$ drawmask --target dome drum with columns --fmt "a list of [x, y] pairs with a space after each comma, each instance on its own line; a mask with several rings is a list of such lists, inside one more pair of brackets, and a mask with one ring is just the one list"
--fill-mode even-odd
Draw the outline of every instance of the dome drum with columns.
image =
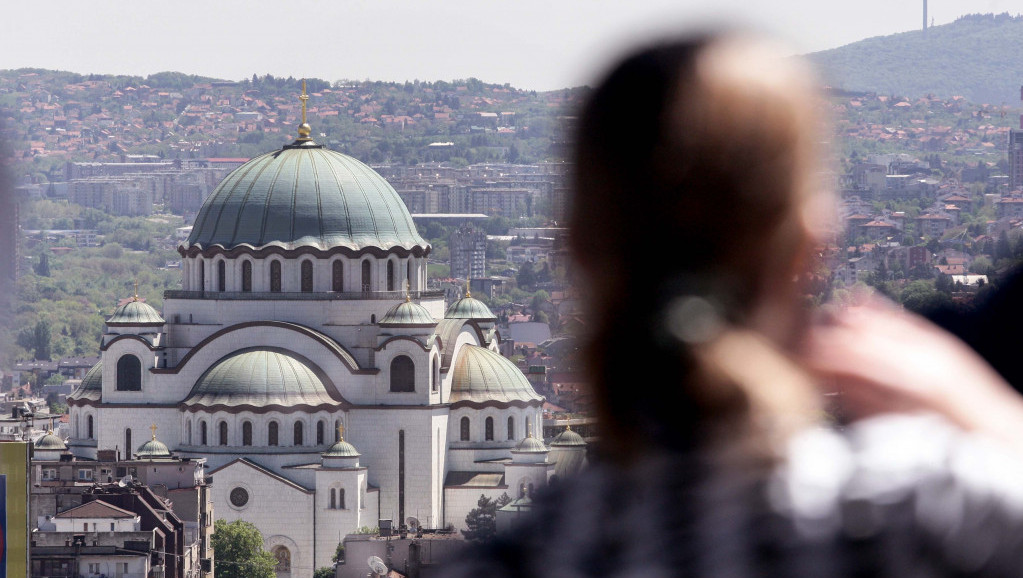
[[534, 486], [552, 477], [555, 464], [547, 456], [514, 459], [523, 440], [540, 441], [542, 400], [515, 365], [499, 355], [495, 315], [470, 295], [446, 308], [442, 291], [427, 291], [426, 259], [430, 250], [394, 189], [367, 165], [312, 142], [303, 118], [304, 131], [294, 143], [252, 160], [230, 174], [207, 199], [196, 218], [191, 236], [181, 244], [182, 290], [165, 291], [162, 314], [135, 297], [108, 318], [101, 344], [101, 359], [69, 398], [71, 419], [68, 449], [80, 457], [96, 457], [98, 450], [113, 449], [149, 458], [207, 457], [216, 516], [256, 523], [269, 548], [289, 560], [286, 574], [304, 575], [329, 564], [339, 537], [387, 517], [398, 524], [415, 517], [426, 527], [461, 526], [482, 493], [516, 494], [520, 477]]

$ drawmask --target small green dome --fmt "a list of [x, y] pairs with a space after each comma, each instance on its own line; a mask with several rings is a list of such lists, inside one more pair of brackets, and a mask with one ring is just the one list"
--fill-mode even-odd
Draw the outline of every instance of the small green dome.
[[450, 319], [470, 319], [495, 322], [497, 318], [490, 309], [481, 301], [468, 295], [451, 304], [445, 313], [445, 318]]
[[576, 432], [567, 427], [567, 428], [552, 439], [551, 446], [585, 446], [586, 444], [585, 440]]
[[541, 440], [528, 436], [516, 445], [513, 451], [523, 453], [547, 453], [549, 450]]
[[73, 400], [80, 399], [90, 399], [96, 401], [100, 400], [102, 387], [102, 360], [93, 366], [85, 375], [80, 384], [67, 398]]
[[138, 459], [165, 458], [172, 457], [168, 447], [163, 443], [156, 439], [154, 434], [153, 438], [140, 446], [135, 454]]
[[150, 305], [136, 299], [133, 299], [115, 309], [114, 314], [105, 322], [109, 326], [161, 326], [166, 323], [158, 311]]
[[380, 321], [379, 325], [383, 327], [396, 326], [400, 327], [405, 326], [415, 326], [432, 327], [437, 325], [437, 321], [432, 316], [426, 308], [421, 305], [410, 301], [406, 301], [396, 305], [390, 309]]
[[466, 345], [460, 348], [454, 367], [450, 399], [451, 402], [465, 401], [479, 403], [491, 401], [500, 402], [540, 402], [543, 398], [537, 394], [523, 374], [514, 363], [497, 353], [482, 347], [471, 345]]
[[216, 246], [228, 250], [242, 246], [257, 250], [272, 247], [288, 250], [307, 247], [323, 250], [341, 246], [356, 251], [368, 248], [429, 251], [429, 244], [418, 233], [407, 207], [390, 184], [370, 167], [353, 158], [308, 141], [286, 146], [280, 150], [256, 157], [230, 173], [207, 198], [196, 217], [191, 234], [181, 247], [185, 252], [191, 249], [206, 250]]
[[354, 457], [358, 457], [361, 455], [352, 444], [342, 439], [341, 439], [320, 455], [323, 457], [347, 458]]
[[34, 449], [38, 451], [49, 450], [55, 450], [62, 451], [67, 449], [67, 446], [61, 438], [51, 432], [49, 432], [35, 441]]
[[317, 406], [324, 405], [336, 406], [337, 400], [332, 398], [317, 371], [308, 362], [283, 351], [271, 348], [251, 348], [234, 352], [215, 363], [199, 378], [185, 402], [185, 406], [230, 406], [252, 406], [256, 407], [273, 406], [289, 407], [299, 405]]

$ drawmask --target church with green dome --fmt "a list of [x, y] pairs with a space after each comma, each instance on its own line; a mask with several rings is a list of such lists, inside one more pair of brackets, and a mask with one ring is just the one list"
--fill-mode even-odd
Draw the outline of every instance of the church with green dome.
[[[251, 160], [228, 175], [203, 203], [189, 237], [180, 245], [182, 288], [165, 292], [162, 312], [135, 298], [120, 307], [107, 321], [101, 343], [101, 360], [69, 397], [71, 434], [67, 449], [81, 458], [95, 458], [99, 450], [117, 450], [122, 456], [207, 458], [216, 518], [253, 522], [278, 560], [277, 576], [311, 576], [314, 569], [330, 565], [339, 537], [390, 519], [395, 527], [460, 528], [481, 495], [518, 497], [548, 482], [557, 468], [542, 441], [541, 398], [514, 364], [499, 354], [495, 314], [471, 295], [448, 305], [442, 291], [427, 286], [427, 259], [431, 250], [396, 191], [368, 165], [313, 142], [303, 114], [303, 122], [295, 142]], [[145, 435], [153, 423], [160, 433], [159, 440]]]

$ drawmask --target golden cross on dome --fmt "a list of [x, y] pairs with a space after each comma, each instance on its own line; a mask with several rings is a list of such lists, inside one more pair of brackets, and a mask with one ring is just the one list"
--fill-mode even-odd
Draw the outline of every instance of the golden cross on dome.
[[307, 121], [307, 102], [309, 99], [306, 89], [306, 82], [303, 78], [302, 85], [302, 93], [299, 97], [302, 107], [302, 116], [301, 123], [298, 128], [299, 141], [310, 141], [311, 128]]
[[134, 295], [133, 299], [134, 301], [138, 301], [139, 300], [138, 293], [138, 283], [137, 279], [135, 279], [134, 284]]
[[154, 422], [154, 424], [152, 424], [150, 428], [152, 432], [152, 438], [155, 442], [156, 438], [156, 433], [157, 427]]
[[343, 434], [344, 430], [344, 426], [343, 423], [339, 423], [338, 428], [337, 427], [339, 441], [344, 441]]
[[471, 277], [467, 276], [466, 287], [466, 298], [471, 298], [471, 292], [470, 288], [471, 284]]
[[302, 93], [299, 97], [302, 107], [302, 124], [305, 124], [307, 121], [307, 102], [309, 99], [306, 88], [306, 82], [303, 78], [302, 85]]
[[406, 293], [405, 298], [406, 296], [406, 302], [410, 302], [411, 301], [410, 294], [410, 282], [407, 278], [406, 281]]

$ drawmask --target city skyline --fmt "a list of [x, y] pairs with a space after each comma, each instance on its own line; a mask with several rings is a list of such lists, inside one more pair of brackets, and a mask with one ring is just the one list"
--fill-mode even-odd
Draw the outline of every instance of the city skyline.
[[[462, 0], [426, 4], [399, 0], [317, 3], [301, 0], [284, 6], [259, 0], [245, 3], [233, 0], [218, 3], [130, 4], [111, 2], [80, 4], [62, 0], [50, 4], [44, 19], [31, 5], [8, 5], [0, 31], [0, 68], [47, 68], [83, 73], [148, 75], [156, 72], [174, 71], [234, 80], [260, 75], [391, 81], [420, 80], [432, 81], [474, 77], [527, 89], [546, 90], [589, 84], [608, 62], [627, 47], [674, 31], [724, 23], [767, 32], [789, 43], [796, 54], [833, 48], [870, 37], [920, 29], [922, 6], [917, 0], [906, 0], [895, 5], [876, 0], [840, 4], [797, 0], [763, 6], [737, 0], [648, 0], [638, 4], [615, 0], [565, 0], [553, 3], [532, 0], [479, 4]], [[988, 0], [966, 6], [954, 0], [929, 0], [928, 15], [936, 25], [946, 24], [969, 12], [1003, 12], [1019, 8], [1007, 0]]]

